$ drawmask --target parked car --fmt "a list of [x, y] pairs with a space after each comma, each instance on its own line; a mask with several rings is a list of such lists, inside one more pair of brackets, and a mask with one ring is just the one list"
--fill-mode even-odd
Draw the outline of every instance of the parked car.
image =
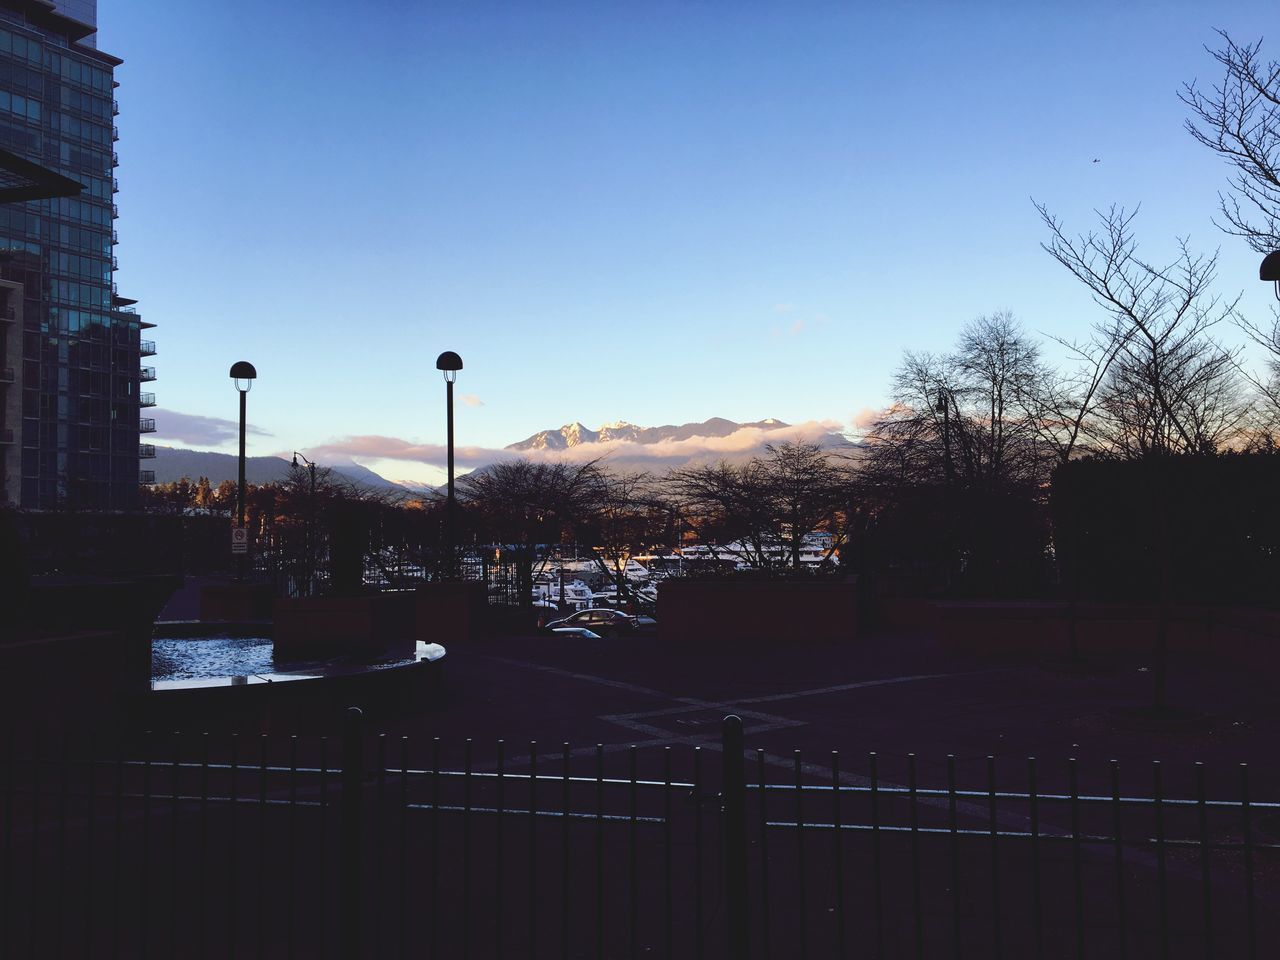
[[557, 636], [566, 637], [570, 637], [587, 640], [598, 640], [603, 638], [597, 633], [584, 627], [557, 627], [550, 631]]
[[546, 629], [553, 630], [558, 628], [579, 627], [607, 635], [616, 635], [635, 631], [638, 627], [637, 618], [620, 611], [604, 608], [591, 608], [574, 613], [567, 617], [546, 624]]

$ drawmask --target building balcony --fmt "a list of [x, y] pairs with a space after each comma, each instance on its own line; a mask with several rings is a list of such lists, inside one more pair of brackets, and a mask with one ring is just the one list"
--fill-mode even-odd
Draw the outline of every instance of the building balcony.
[[15, 441], [15, 434], [13, 429], [5, 428], [0, 428], [0, 445], [12, 445]]
[[156, 405], [156, 397], [153, 392], [139, 393], [139, 407], [152, 407]]
[[156, 432], [156, 421], [152, 418], [144, 418], [139, 420], [139, 433], [152, 433]]
[[112, 115], [115, 116], [119, 114], [120, 110], [118, 100], [113, 99], [112, 104]]
[[149, 382], [157, 380], [155, 367], [146, 366], [140, 368], [139, 379], [142, 382]]
[[139, 483], [143, 485], [151, 485], [156, 483], [156, 475], [154, 470], [139, 470]]
[[118, 178], [112, 177], [112, 192], [115, 193], [119, 192], [119, 183]]
[[113, 151], [112, 156], [112, 166], [114, 167], [119, 166], [120, 163], [118, 153]]
[[118, 204], [113, 203], [111, 207], [113, 219], [118, 219], [119, 215]]
[[139, 459], [152, 459], [156, 456], [154, 444], [139, 444]]
[[119, 265], [118, 258], [113, 255], [111, 259], [112, 270], [119, 270]]
[[155, 341], [147, 340], [142, 340], [140, 343], [140, 356], [153, 356], [157, 353]]
[[8, 307], [0, 308], [0, 321], [7, 322], [14, 322], [16, 319], [16, 309], [9, 305]]
[[0, 384], [12, 384], [15, 380], [15, 372], [13, 368], [9, 367], [0, 368]]
[[118, 141], [120, 137], [119, 131], [117, 126], [113, 124], [112, 129], [112, 141]]
[[111, 241], [113, 245], [118, 244], [119, 242], [118, 232], [113, 229], [111, 236]]

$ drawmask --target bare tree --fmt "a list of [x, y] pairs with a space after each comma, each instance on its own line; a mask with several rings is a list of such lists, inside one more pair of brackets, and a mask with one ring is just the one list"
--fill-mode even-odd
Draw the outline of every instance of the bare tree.
[[999, 313], [977, 318], [965, 326], [955, 350], [951, 354], [907, 353], [893, 380], [893, 404], [868, 435], [862, 466], [863, 479], [888, 488], [936, 483], [996, 491], [1036, 485], [1046, 477], [1051, 449], [1041, 434], [1040, 419], [1055, 402], [1043, 390], [1048, 376], [1039, 358], [1039, 351], [1010, 313]]
[[1222, 346], [1211, 334], [1222, 321], [1236, 319], [1238, 298], [1227, 301], [1212, 292], [1218, 255], [1194, 254], [1185, 240], [1178, 240], [1178, 255], [1166, 265], [1156, 265], [1139, 258], [1132, 227], [1136, 214], [1114, 206], [1098, 213], [1102, 228], [1072, 238], [1044, 205], [1035, 205], [1051, 235], [1043, 248], [1087, 287], [1106, 317], [1095, 326], [1099, 355], [1110, 358], [1099, 390], [1098, 418], [1090, 429], [1103, 448], [1126, 457], [1171, 453], [1204, 453], [1221, 449], [1243, 436], [1252, 407], [1244, 393], [1236, 363], [1238, 352]]
[[1224, 31], [1217, 31], [1224, 45], [1216, 51], [1206, 48], [1225, 72], [1221, 81], [1206, 90], [1194, 80], [1184, 85], [1179, 97], [1192, 113], [1185, 127], [1196, 140], [1217, 154], [1233, 168], [1228, 194], [1220, 196], [1220, 210], [1226, 222], [1217, 224], [1226, 232], [1246, 239], [1256, 252], [1267, 253], [1280, 248], [1280, 62], [1263, 60], [1260, 40], [1250, 44], [1238, 44]]
[[596, 503], [601, 480], [598, 460], [576, 465], [566, 462], [541, 463], [520, 459], [496, 463], [467, 475], [458, 481], [458, 492], [472, 520], [484, 535], [503, 545], [515, 562], [521, 605], [532, 604], [533, 570], [540, 546], [560, 543], [569, 525], [588, 519]]
[[[1280, 62], [1261, 57], [1262, 40], [1249, 44], [1238, 44], [1224, 31], [1217, 31], [1223, 45], [1217, 50], [1206, 49], [1223, 70], [1223, 78], [1207, 90], [1193, 81], [1184, 85], [1179, 97], [1192, 113], [1185, 123], [1187, 130], [1197, 141], [1221, 157], [1232, 169], [1228, 194], [1218, 194], [1223, 221], [1216, 224], [1227, 233], [1244, 239], [1256, 252], [1265, 253], [1280, 249]], [[1273, 310], [1270, 330], [1242, 317], [1236, 321], [1253, 342], [1266, 352], [1267, 373], [1262, 376], [1247, 375], [1259, 391], [1268, 415], [1262, 433], [1273, 444], [1271, 434], [1280, 424], [1280, 314]]]

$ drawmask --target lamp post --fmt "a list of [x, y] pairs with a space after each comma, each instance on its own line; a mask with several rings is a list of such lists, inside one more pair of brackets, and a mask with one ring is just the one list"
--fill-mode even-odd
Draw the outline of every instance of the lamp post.
[[1269, 253], [1263, 260], [1260, 269], [1260, 279], [1265, 282], [1273, 282], [1275, 286], [1275, 293], [1278, 300], [1280, 300], [1280, 250]]
[[309, 475], [308, 523], [307, 532], [307, 588], [306, 593], [308, 597], [312, 596], [314, 587], [315, 555], [315, 538], [314, 533], [315, 521], [316, 463], [294, 450], [292, 463], [296, 469], [300, 457], [307, 466]]
[[[242, 531], [245, 526], [245, 484], [246, 462], [245, 445], [246, 423], [246, 398], [257, 375], [255, 367], [247, 361], [240, 361], [233, 364], [229, 374], [239, 395], [239, 446], [237, 500], [237, 527]], [[247, 562], [247, 544], [245, 551], [239, 554], [237, 579], [243, 582], [246, 578]]]
[[944, 470], [948, 485], [952, 484], [954, 470], [951, 456], [948, 395], [943, 388], [939, 388], [936, 408], [943, 418]]
[[456, 508], [454, 474], [454, 438], [453, 387], [457, 377], [457, 372], [463, 368], [463, 363], [457, 352], [445, 351], [438, 356], [435, 367], [443, 373], [446, 386], [447, 432], [447, 496], [446, 521], [447, 574], [451, 580], [456, 576], [456, 563], [455, 520]]

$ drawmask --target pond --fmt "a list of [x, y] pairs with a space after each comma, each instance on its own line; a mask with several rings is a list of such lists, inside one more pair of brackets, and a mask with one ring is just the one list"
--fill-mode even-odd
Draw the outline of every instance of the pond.
[[444, 648], [438, 645], [419, 642], [413, 654], [372, 661], [343, 656], [311, 661], [277, 662], [273, 660], [273, 643], [268, 637], [213, 636], [193, 638], [155, 637], [152, 642], [152, 689], [172, 688], [176, 686], [202, 685], [209, 681], [247, 678], [241, 682], [270, 682], [375, 671], [409, 665], [422, 660], [434, 661], [443, 657]]

